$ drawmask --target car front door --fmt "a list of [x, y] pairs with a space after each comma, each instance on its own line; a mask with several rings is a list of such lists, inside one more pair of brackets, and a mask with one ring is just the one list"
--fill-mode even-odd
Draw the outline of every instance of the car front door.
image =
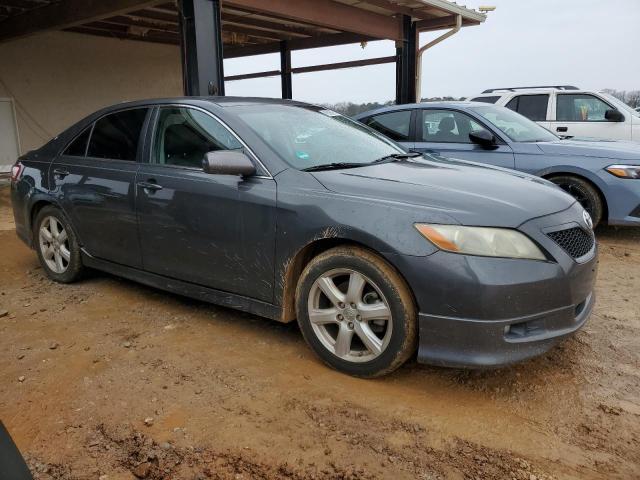
[[510, 146], [499, 140], [490, 149], [471, 142], [469, 135], [472, 131], [487, 130], [492, 134], [496, 135], [478, 121], [466, 114], [456, 110], [436, 109], [421, 109], [416, 119], [416, 141], [413, 149], [425, 153], [438, 153], [448, 157], [489, 164], [507, 168], [514, 168], [514, 155]]
[[134, 267], [142, 266], [135, 208], [135, 178], [141, 156], [141, 139], [150, 108], [135, 108], [112, 113], [100, 118], [78, 135], [52, 163], [49, 174], [53, 194], [70, 220], [86, 251], [95, 257]]
[[554, 117], [550, 124], [550, 130], [559, 135], [575, 137], [584, 137], [611, 140], [631, 140], [632, 131], [630, 114], [622, 112], [625, 118], [622, 122], [609, 121], [605, 117], [606, 111], [616, 108], [597, 96], [583, 93], [558, 93], [556, 96]]
[[[154, 132], [149, 134], [148, 161], [141, 166], [137, 176], [138, 218], [143, 257], [143, 268], [151, 272], [205, 286], [270, 302], [273, 296], [275, 235], [276, 223], [276, 183], [234, 134], [221, 122], [210, 113], [199, 109], [181, 106], [165, 106], [157, 109], [154, 120]], [[203, 171], [202, 161], [206, 153], [212, 150], [244, 150], [254, 161], [259, 173], [250, 177], [208, 174]]]

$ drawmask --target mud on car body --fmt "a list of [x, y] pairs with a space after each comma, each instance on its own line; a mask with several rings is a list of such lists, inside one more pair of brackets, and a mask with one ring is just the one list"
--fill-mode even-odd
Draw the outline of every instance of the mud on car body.
[[440, 365], [474, 367], [504, 365], [542, 353], [584, 324], [593, 306], [597, 248], [584, 210], [571, 196], [533, 176], [430, 156], [413, 154], [369, 128], [323, 108], [289, 101], [226, 97], [149, 100], [113, 106], [90, 115], [36, 151], [21, 157], [12, 174], [12, 198], [18, 235], [37, 251], [46, 273], [57, 282], [76, 282], [88, 266], [170, 291], [286, 322], [297, 320], [308, 344], [328, 365], [354, 375], [369, 377], [391, 372], [418, 351], [418, 361]]

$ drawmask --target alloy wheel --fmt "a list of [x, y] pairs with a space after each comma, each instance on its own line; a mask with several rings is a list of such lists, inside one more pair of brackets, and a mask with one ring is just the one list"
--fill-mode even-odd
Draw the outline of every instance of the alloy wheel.
[[46, 216], [40, 224], [39, 235], [39, 245], [42, 256], [48, 268], [55, 273], [60, 274], [65, 272], [68, 268], [71, 257], [68, 234], [60, 220], [53, 216]]
[[373, 360], [382, 354], [388, 346], [392, 332], [392, 316], [390, 306], [378, 286], [363, 274], [351, 269], [334, 269], [320, 276], [312, 285], [308, 299], [308, 316], [314, 333], [326, 349], [341, 359], [353, 362], [365, 362]]

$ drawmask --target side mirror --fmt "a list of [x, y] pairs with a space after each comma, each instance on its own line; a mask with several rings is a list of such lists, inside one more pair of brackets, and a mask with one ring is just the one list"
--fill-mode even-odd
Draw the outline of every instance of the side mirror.
[[484, 148], [490, 148], [495, 146], [495, 136], [487, 130], [478, 130], [469, 133], [469, 138], [473, 143], [481, 146]]
[[253, 163], [248, 156], [239, 151], [231, 150], [221, 150], [206, 153], [203, 162], [203, 171], [209, 174], [250, 176], [256, 174], [256, 169]]
[[610, 109], [605, 112], [605, 118], [607, 121], [614, 122], [623, 122], [625, 119], [624, 115], [618, 110], [616, 109]]

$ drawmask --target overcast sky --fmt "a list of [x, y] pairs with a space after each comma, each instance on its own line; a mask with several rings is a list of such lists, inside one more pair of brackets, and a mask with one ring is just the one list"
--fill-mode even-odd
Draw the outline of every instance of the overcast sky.
[[[484, 4], [497, 6], [483, 25], [463, 28], [458, 34], [425, 52], [423, 64], [422, 97], [449, 96], [457, 97], [477, 94], [486, 88], [551, 84], [566, 84], [588, 89], [612, 88], [622, 90], [640, 89], [640, 0], [467, 0], [467, 7], [476, 8]], [[385, 101], [395, 98], [395, 64], [293, 75], [293, 95], [295, 99], [319, 103]], [[292, 52], [293, 67], [393, 55], [395, 51], [392, 41], [370, 42], [364, 50], [358, 45], [325, 48]], [[280, 96], [280, 77], [227, 82], [227, 95]], [[225, 75], [279, 69], [279, 54], [225, 61]], [[421, 34], [421, 45], [442, 32]]]

